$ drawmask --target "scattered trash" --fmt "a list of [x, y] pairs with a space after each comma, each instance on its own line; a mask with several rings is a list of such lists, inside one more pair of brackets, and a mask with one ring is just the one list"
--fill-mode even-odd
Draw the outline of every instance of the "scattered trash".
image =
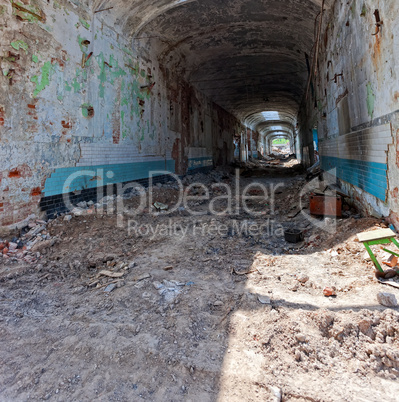
[[324, 287], [323, 293], [325, 297], [329, 297], [336, 296], [336, 293], [334, 289], [330, 287], [326, 287], [325, 289]]
[[270, 305], [271, 304], [271, 300], [270, 297], [261, 295], [259, 295], [258, 298], [259, 302], [262, 304]]
[[302, 241], [303, 241], [304, 237], [303, 233], [301, 230], [291, 228], [293, 229], [288, 229], [284, 231], [284, 236], [286, 241], [290, 243], [298, 243]]
[[172, 281], [164, 280], [162, 283], [158, 282], [154, 282], [153, 285], [158, 291], [158, 292], [163, 298], [165, 302], [169, 304], [172, 303], [181, 292], [183, 288], [183, 287], [187, 285], [185, 283], [181, 283], [173, 280]]
[[398, 262], [398, 257], [391, 255], [382, 263], [392, 268], [396, 266]]
[[123, 277], [125, 273], [121, 273], [113, 272], [105, 270], [102, 271], [101, 270], [97, 276], [99, 276], [97, 277], [104, 276], [112, 278], [119, 278]]
[[169, 271], [173, 270], [173, 266], [168, 266], [162, 269], [165, 271]]
[[304, 284], [305, 283], [309, 281], [309, 277], [307, 275], [303, 274], [299, 274], [297, 277], [297, 279], [299, 282]]
[[135, 278], [134, 279], [135, 282], [139, 282], [143, 280], [151, 278], [151, 275], [149, 273], [146, 273], [142, 274]]
[[[359, 242], [362, 242], [369, 254], [374, 264], [378, 271], [383, 274], [384, 272], [381, 266], [373, 252], [370, 246], [375, 245], [381, 244], [386, 245], [384, 244], [394, 243], [399, 249], [399, 244], [395, 238], [395, 233], [390, 229], [379, 229], [377, 230], [360, 233], [357, 236]], [[387, 249], [383, 250], [394, 255], [396, 254]]]
[[156, 202], [153, 204], [156, 209], [158, 210], [165, 211], [163, 210], [168, 210], [169, 208], [169, 206], [165, 204], [158, 202]]
[[342, 217], [342, 200], [341, 196], [333, 194], [331, 195], [321, 192], [316, 194], [314, 191], [309, 197], [309, 206], [311, 215], [320, 216], [327, 216]]
[[282, 393], [281, 389], [277, 387], [272, 387], [271, 385], [270, 389], [273, 394], [275, 398], [275, 402], [281, 402], [282, 400]]
[[242, 272], [238, 271], [236, 267], [233, 267], [232, 270], [232, 274], [238, 275], [240, 276], [247, 275], [251, 273], [256, 272], [256, 270], [247, 270], [244, 272]]
[[86, 211], [86, 210], [82, 208], [77, 207], [75, 208], [71, 211], [72, 216], [73, 215], [76, 216], [80, 216], [85, 215]]
[[387, 281], [381, 280], [379, 277], [378, 279], [379, 283], [386, 285], [388, 285], [399, 289], [399, 283], [394, 282], [391, 278], [391, 280], [385, 280]]
[[113, 291], [113, 290], [117, 288], [117, 285], [114, 283], [110, 284], [104, 289], [104, 292], [109, 293]]
[[308, 341], [308, 340], [306, 336], [307, 335], [305, 335], [301, 333], [298, 334], [297, 333], [295, 337], [298, 342], [304, 343]]
[[377, 299], [379, 303], [380, 304], [387, 307], [397, 307], [398, 305], [397, 299], [396, 299], [395, 295], [390, 293], [385, 293], [381, 292], [377, 294]]
[[72, 215], [65, 215], [63, 221], [69, 222], [70, 220], [71, 222], [72, 216]]

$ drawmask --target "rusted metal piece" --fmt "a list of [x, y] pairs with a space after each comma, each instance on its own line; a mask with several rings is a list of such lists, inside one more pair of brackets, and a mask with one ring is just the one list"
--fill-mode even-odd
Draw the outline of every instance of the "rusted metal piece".
[[383, 24], [383, 22], [380, 17], [379, 11], [377, 8], [374, 13], [374, 14], [376, 21], [376, 32], [373, 34], [371, 35], [375, 36], [380, 32], [380, 28]]
[[147, 85], [145, 85], [140, 87], [140, 90], [146, 90], [148, 94], [150, 94], [154, 86], [155, 86], [155, 82], [152, 83]]
[[129, 68], [135, 72], [137, 72], [137, 68], [134, 67], [130, 65], [125, 63], [125, 66]]
[[310, 196], [310, 214], [318, 216], [327, 216], [342, 217], [342, 198], [339, 196], [320, 195], [312, 194]]
[[87, 57], [83, 54], [82, 57], [82, 68], [84, 68], [86, 64], [92, 56], [93, 54], [93, 52], [92, 52], [88, 54]]
[[114, 8], [113, 5], [112, 7], [105, 8], [103, 9], [97, 10], [93, 13], [97, 13], [109, 10]]
[[35, 17], [42, 22], [45, 22], [46, 19], [45, 18], [43, 15], [39, 15], [35, 13], [34, 13], [28, 9], [15, 3], [16, 2], [12, 2], [12, 7], [21, 12], [27, 13]]
[[15, 71], [14, 69], [9, 69], [9, 70], [6, 75], [5, 75], [8, 80], [9, 80], [9, 84], [10, 86], [13, 85], [13, 78]]
[[336, 84], [338, 81], [338, 77], [343, 77], [343, 73], [339, 73], [341, 74], [335, 74], [333, 79], [330, 81], [334, 81]]
[[0, 59], [10, 62], [14, 63], [15, 62], [20, 59], [20, 55], [19, 54], [15, 54], [9, 51], [8, 50], [8, 55], [6, 56], [1, 57]]

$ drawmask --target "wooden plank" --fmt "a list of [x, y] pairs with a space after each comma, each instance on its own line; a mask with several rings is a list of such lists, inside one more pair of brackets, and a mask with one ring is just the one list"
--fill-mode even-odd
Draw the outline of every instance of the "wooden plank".
[[389, 229], [380, 229], [368, 232], [364, 232], [357, 235], [359, 241], [361, 242], [365, 242], [369, 241], [382, 239], [395, 237], [396, 235], [392, 230], [388, 228]]

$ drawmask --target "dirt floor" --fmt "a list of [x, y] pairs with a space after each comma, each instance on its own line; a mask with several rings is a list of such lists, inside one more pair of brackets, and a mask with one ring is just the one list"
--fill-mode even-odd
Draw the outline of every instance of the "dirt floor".
[[[364, 246], [355, 239], [358, 232], [385, 227], [384, 222], [373, 218], [364, 218], [348, 206], [342, 219], [320, 218], [310, 222], [300, 211], [307, 212], [307, 204], [301, 205], [298, 194], [307, 182], [294, 161], [279, 164], [259, 164], [243, 172], [240, 188], [250, 183], [281, 185], [277, 191], [275, 203], [261, 198], [248, 202], [260, 213], [254, 216], [241, 210], [239, 214], [219, 216], [209, 213], [209, 202], [205, 200], [191, 202], [195, 217], [184, 206], [169, 215], [165, 211], [154, 217], [148, 209], [134, 217], [111, 214], [110, 204], [105, 211], [66, 218], [60, 217], [48, 223], [27, 259], [5, 255], [0, 260], [0, 401], [50, 400], [57, 401], [229, 401], [397, 401], [399, 389], [399, 316], [397, 308], [387, 308], [377, 302], [377, 293], [386, 292], [399, 296], [399, 289], [378, 283], [372, 263], [366, 259]], [[188, 177], [184, 181], [185, 187], [198, 180], [209, 186], [220, 181], [235, 188], [234, 171]], [[156, 188], [154, 201], [170, 205], [178, 198], [176, 186], [170, 183]], [[292, 227], [304, 230], [305, 240], [297, 244], [286, 243], [282, 230]], [[223, 194], [223, 185], [216, 185], [211, 192], [213, 198]], [[126, 200], [126, 208], [138, 207], [138, 197]], [[225, 202], [220, 199], [211, 206], [222, 211]], [[203, 189], [192, 186], [191, 195], [202, 195]], [[324, 296], [326, 286], [334, 293], [333, 297]], [[233, 208], [240, 200], [234, 197]], [[149, 230], [158, 226], [156, 234]]]

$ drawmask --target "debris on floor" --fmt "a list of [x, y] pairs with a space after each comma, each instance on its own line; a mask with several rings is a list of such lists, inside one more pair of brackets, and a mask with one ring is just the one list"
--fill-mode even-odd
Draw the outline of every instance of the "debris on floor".
[[[194, 202], [189, 206], [197, 213], [195, 219], [185, 210], [153, 214], [143, 213], [134, 217], [137, 228], [163, 225], [177, 230], [171, 234], [167, 231], [153, 235], [149, 232], [118, 227], [116, 215], [107, 212], [117, 200], [112, 196], [101, 202], [79, 206], [84, 212], [67, 214], [48, 221], [32, 218], [20, 232], [0, 242], [0, 333], [4, 344], [0, 374], [0, 387], [4, 400], [68, 400], [89, 399], [112, 400], [190, 400], [194, 401], [293, 400], [353, 400], [354, 391], [359, 399], [393, 401], [399, 389], [399, 313], [397, 309], [399, 282], [395, 267], [390, 268], [395, 275], [389, 279], [376, 278], [373, 260], [364, 258], [365, 248], [357, 238], [357, 233], [388, 228], [389, 224], [381, 219], [361, 217], [353, 210], [341, 218], [311, 217], [308, 202], [300, 207], [297, 195], [306, 184], [304, 174], [291, 177], [262, 161], [241, 182], [242, 187], [254, 182], [283, 184], [276, 195], [275, 208], [262, 198], [252, 202], [262, 213], [252, 216], [241, 209], [238, 215], [208, 214], [209, 201]], [[214, 183], [225, 182], [234, 185], [234, 171], [214, 171], [209, 175], [197, 174], [183, 179], [185, 188], [198, 181], [209, 187]], [[178, 194], [175, 182], [153, 187], [157, 202], [171, 206]], [[290, 228], [298, 228], [304, 235], [300, 243], [287, 243], [283, 232]], [[138, 204], [138, 192], [123, 198], [127, 209]], [[372, 250], [378, 258], [389, 253], [372, 244]], [[211, 193], [218, 197], [219, 190], [212, 188]], [[224, 228], [219, 233], [214, 227]]]

